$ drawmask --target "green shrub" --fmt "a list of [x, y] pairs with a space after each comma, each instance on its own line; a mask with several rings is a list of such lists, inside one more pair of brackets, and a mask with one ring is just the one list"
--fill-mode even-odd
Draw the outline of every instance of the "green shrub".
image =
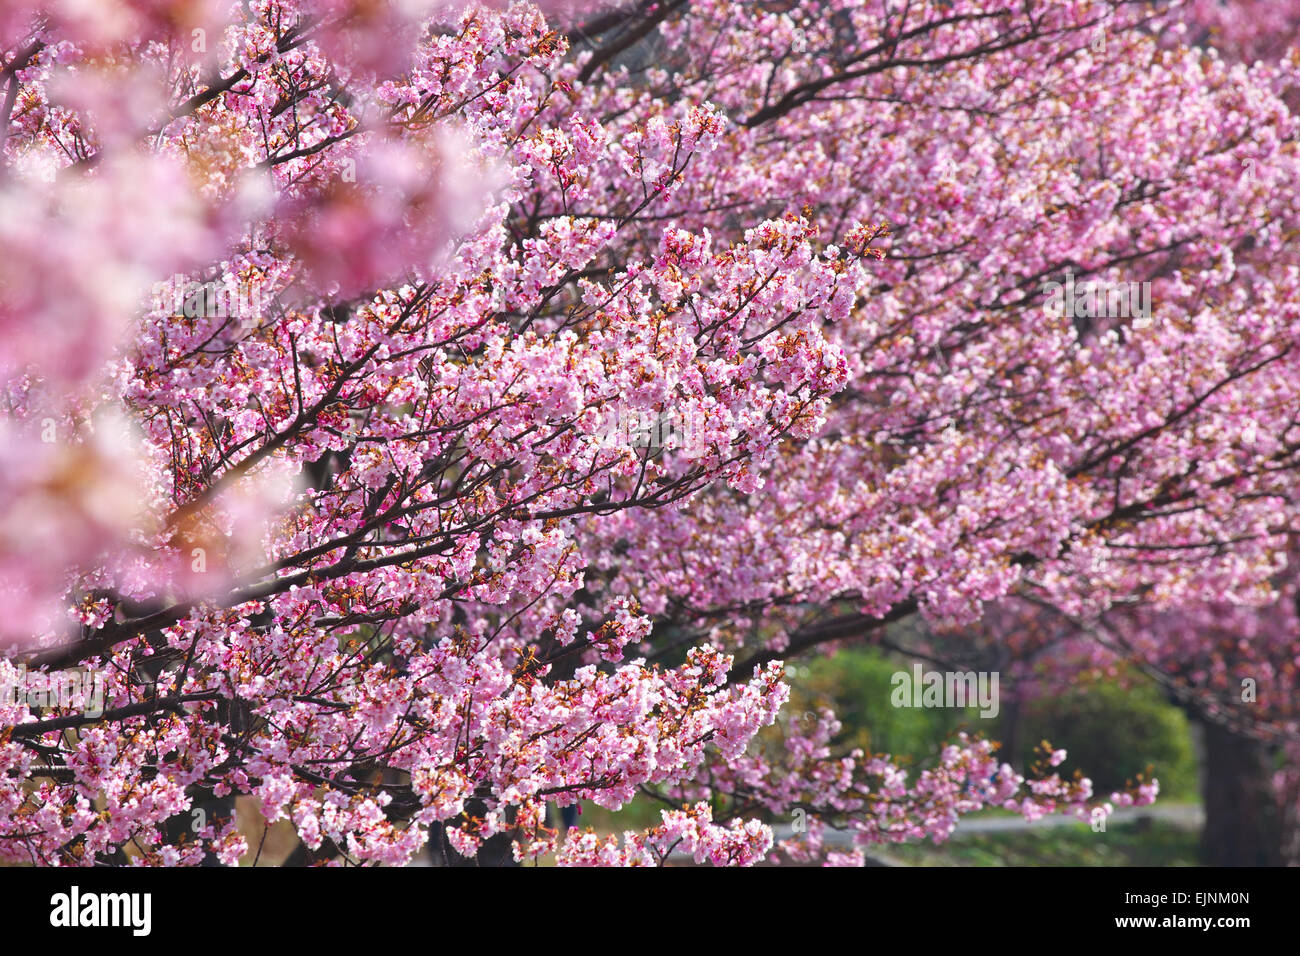
[[1162, 799], [1189, 800], [1197, 797], [1197, 773], [1187, 718], [1181, 710], [1170, 703], [1153, 683], [1145, 680], [1127, 688], [1116, 681], [1097, 682], [1061, 695], [1025, 703], [1021, 713], [1019, 757], [1022, 767], [1043, 738], [1068, 751], [1067, 761], [1060, 769], [1068, 774], [1076, 768], [1092, 779], [1097, 794], [1106, 796], [1140, 774], [1148, 776], [1148, 766], [1160, 783]]
[[846, 747], [857, 746], [869, 753], [888, 753], [900, 756], [925, 757], [932, 754], [959, 729], [985, 732], [989, 737], [996, 721], [980, 719], [975, 708], [958, 709], [895, 707], [891, 704], [892, 676], [899, 671], [911, 671], [912, 664], [902, 658], [867, 648], [842, 650], [834, 655], [800, 662], [791, 678], [793, 696], [786, 712], [798, 714], [824, 705], [832, 708], [844, 727], [835, 742]]
[[[1098, 795], [1105, 796], [1151, 768], [1161, 784], [1162, 799], [1197, 799], [1196, 768], [1187, 718], [1148, 680], [1129, 687], [1110, 680], [1091, 683], [1067, 694], [1028, 702], [1020, 709], [1017, 752], [1002, 755], [1023, 771], [1035, 758], [1035, 749], [1043, 739], [1069, 753], [1060, 771], [1068, 776], [1077, 768], [1092, 779]], [[855, 648], [797, 663], [791, 677], [792, 699], [785, 713], [798, 715], [822, 705], [832, 707], [844, 726], [835, 743], [842, 746], [919, 758], [931, 755], [958, 730], [976, 731], [1001, 742], [1014, 736], [1008, 722], [1015, 717], [1005, 702], [997, 719], [981, 719], [977, 709], [897, 708], [891, 705], [892, 674], [913, 667], [910, 660], [870, 648]]]

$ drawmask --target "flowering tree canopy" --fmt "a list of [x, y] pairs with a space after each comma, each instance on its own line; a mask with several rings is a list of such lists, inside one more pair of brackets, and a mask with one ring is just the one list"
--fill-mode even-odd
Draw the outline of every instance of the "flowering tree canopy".
[[[317, 860], [405, 864], [435, 829], [463, 856], [505, 833], [518, 860], [552, 856], [562, 864], [658, 864], [675, 848], [712, 863], [749, 864], [770, 856], [860, 864], [861, 852], [825, 853], [822, 827], [847, 827], [860, 845], [949, 835], [960, 815], [987, 806], [1082, 814], [1155, 798], [1154, 782], [1114, 795], [1057, 774], [1058, 750], [1027, 778], [997, 758], [990, 741], [961, 736], [917, 773], [886, 756], [834, 750], [835, 716], [788, 720], [783, 661], [866, 637], [913, 614], [937, 628], [974, 628], [990, 604], [1013, 599], [1093, 622], [1118, 608], [1267, 603], [1286, 564], [1300, 454], [1300, 321], [1294, 89], [1300, 58], [1278, 47], [1279, 25], [1203, 2], [960, 0], [626, 0], [602, 5], [341, 0], [17, 0], [0, 12], [0, 592], [0, 677], [92, 669], [104, 679], [103, 712], [0, 701], [0, 856], [46, 864], [239, 862], [257, 853], [228, 815], [175, 831], [205, 799], [252, 796], [268, 823], [288, 818]], [[620, 807], [639, 793], [664, 803], [663, 824], [621, 839], [547, 825], [547, 802]], [[768, 823], [801, 808], [809, 831], [777, 846]], [[1140, 640], [1175, 656], [1181, 628], [1140, 624]], [[1280, 24], [1296, 20], [1295, 4], [1261, 3]]]

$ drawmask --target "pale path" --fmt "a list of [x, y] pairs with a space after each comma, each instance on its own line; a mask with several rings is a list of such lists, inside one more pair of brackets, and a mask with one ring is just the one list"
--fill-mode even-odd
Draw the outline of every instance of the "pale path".
[[[1028, 821], [1020, 817], [986, 817], [964, 820], [959, 823], [951, 839], [959, 839], [967, 835], [993, 833], [1026, 832], [1031, 830], [1066, 827], [1088, 828], [1091, 824], [1070, 815], [1054, 814], [1035, 821]], [[1108, 825], [1136, 822], [1144, 818], [1190, 829], [1199, 829], [1204, 823], [1204, 812], [1202, 806], [1195, 804], [1157, 805], [1149, 807], [1116, 809], [1108, 819]], [[850, 833], [827, 829], [822, 840], [827, 847], [852, 848], [852, 841]], [[869, 865], [892, 866], [905, 865], [891, 859], [879, 848], [872, 848], [866, 851], [869, 857]], [[778, 842], [795, 836], [789, 824], [773, 827], [775, 837]], [[426, 854], [421, 853], [410, 866], [431, 866]], [[688, 860], [689, 856], [680, 852], [670, 854], [669, 860]]]
[[[995, 833], [1027, 832], [1033, 830], [1067, 827], [1089, 828], [1089, 822], [1067, 814], [1053, 814], [1034, 821], [1028, 821], [1021, 817], [982, 817], [960, 821], [951, 839], [958, 840], [967, 835]], [[1147, 819], [1190, 829], [1198, 829], [1204, 825], [1204, 810], [1199, 804], [1157, 805], [1148, 807], [1132, 808], [1117, 808], [1107, 819], [1108, 826]], [[852, 848], [851, 833], [827, 829], [822, 842], [829, 847]], [[886, 848], [873, 847], [863, 851], [875, 858], [868, 863], [887, 866], [905, 865], [888, 858]], [[795, 836], [789, 824], [773, 828], [777, 842]]]

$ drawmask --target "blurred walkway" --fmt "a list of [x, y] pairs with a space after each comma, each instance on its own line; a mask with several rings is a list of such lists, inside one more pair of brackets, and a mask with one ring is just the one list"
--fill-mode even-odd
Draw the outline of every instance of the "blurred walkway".
[[[953, 835], [954, 840], [966, 835], [1015, 832], [1072, 826], [1087, 827], [1089, 823], [1070, 815], [1054, 814], [1035, 821], [1028, 821], [1021, 817], [985, 817], [967, 818], [960, 821]], [[1158, 804], [1150, 807], [1116, 809], [1108, 819], [1108, 826], [1136, 822], [1147, 819], [1190, 829], [1199, 829], [1204, 824], [1204, 813], [1200, 804]], [[905, 865], [889, 858], [885, 847], [871, 847], [864, 850], [868, 857], [868, 865], [885, 866]], [[852, 848], [852, 841], [848, 832], [826, 830], [823, 844], [836, 848]], [[789, 839], [795, 835], [789, 825], [773, 827], [776, 841]], [[409, 866], [433, 866], [427, 853], [421, 853]], [[668, 859], [675, 861], [685, 861], [691, 858], [686, 854], [675, 852]]]
[[[1031, 822], [1021, 817], [986, 817], [965, 818], [958, 823], [952, 839], [959, 839], [967, 835], [1018, 832], [1049, 828], [1090, 826], [1089, 822], [1067, 814], [1053, 814]], [[1199, 804], [1157, 804], [1153, 806], [1134, 808], [1117, 808], [1107, 819], [1108, 826], [1137, 822], [1145, 819], [1192, 829], [1200, 829], [1204, 823], [1204, 810]], [[863, 849], [869, 858], [868, 865], [892, 866], [903, 865], [888, 857], [888, 848], [877, 846]], [[852, 848], [851, 834], [843, 831], [826, 830], [823, 843], [827, 846], [838, 848]], [[795, 835], [788, 824], [773, 828], [777, 842]]]

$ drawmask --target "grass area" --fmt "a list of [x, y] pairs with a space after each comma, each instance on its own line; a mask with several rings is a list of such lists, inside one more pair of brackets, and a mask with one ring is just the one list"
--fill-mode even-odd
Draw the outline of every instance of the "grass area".
[[662, 813], [667, 805], [638, 794], [622, 808], [616, 811], [607, 810], [587, 801], [581, 803], [581, 811], [578, 821], [579, 828], [593, 827], [599, 833], [621, 833], [626, 830], [638, 830], [659, 825], [663, 822]]
[[1162, 867], [1197, 865], [1198, 831], [1151, 819], [1111, 825], [1104, 833], [1093, 832], [1086, 824], [1021, 832], [956, 835], [945, 844], [906, 844], [889, 847], [885, 854], [892, 860], [911, 866], [1082, 866], [1111, 867], [1141, 866]]

